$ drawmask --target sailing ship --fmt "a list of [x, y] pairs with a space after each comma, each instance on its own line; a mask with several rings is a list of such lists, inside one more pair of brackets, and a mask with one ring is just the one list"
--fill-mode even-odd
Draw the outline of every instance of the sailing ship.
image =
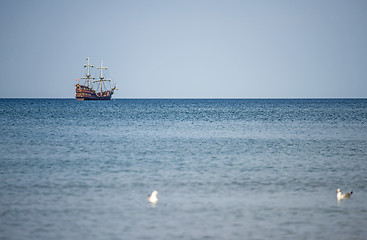
[[[95, 79], [91, 74], [90, 68], [92, 68], [95, 66], [90, 64], [90, 60], [88, 56], [87, 60], [87, 64], [83, 67], [87, 69], [85, 76], [85, 77], [80, 78], [85, 80], [83, 85], [79, 83], [75, 85], [76, 99], [79, 100], [110, 100], [115, 90], [118, 90], [116, 85], [108, 90], [106, 87], [104, 89], [104, 82], [111, 82], [111, 79], [105, 79], [103, 75], [103, 71], [109, 68], [103, 66], [103, 61], [101, 61], [101, 66], [96, 68], [101, 70], [100, 71], [100, 75], [98, 79], [99, 80], [93, 80]], [[98, 83], [97, 88], [95, 91], [93, 87], [92, 83]]]

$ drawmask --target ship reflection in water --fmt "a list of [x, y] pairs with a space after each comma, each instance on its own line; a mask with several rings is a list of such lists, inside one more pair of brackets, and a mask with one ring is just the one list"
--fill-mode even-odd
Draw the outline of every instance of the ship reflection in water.
[[[100, 75], [98, 79], [99, 80], [93, 80], [95, 79], [91, 74], [90, 68], [94, 68], [94, 65], [90, 65], [89, 57], [88, 56], [87, 61], [88, 61], [86, 65], [83, 67], [87, 69], [85, 76], [85, 77], [80, 78], [85, 80], [84, 84], [79, 84], [79, 83], [75, 85], [76, 99], [79, 100], [110, 100], [115, 90], [118, 90], [116, 85], [108, 90], [105, 86], [104, 82], [111, 82], [111, 79], [105, 79], [103, 75], [103, 70], [107, 70], [108, 68], [103, 66], [103, 61], [101, 61], [101, 66], [96, 68], [101, 70], [100, 71]], [[93, 89], [92, 83], [98, 83], [97, 87], [97, 91]]]

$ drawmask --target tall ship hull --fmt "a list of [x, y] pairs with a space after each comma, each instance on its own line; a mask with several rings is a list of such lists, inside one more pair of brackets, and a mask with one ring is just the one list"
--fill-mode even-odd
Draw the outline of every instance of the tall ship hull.
[[[90, 68], [93, 68], [94, 66], [89, 64], [89, 57], [86, 59], [88, 60], [88, 64], [83, 66], [88, 69], [87, 70], [85, 77], [80, 78], [85, 80], [85, 83], [81, 84], [79, 83], [75, 85], [75, 90], [76, 96], [75, 94], [76, 99], [80, 101], [89, 100], [110, 100], [114, 92], [114, 90], [117, 90], [117, 85], [112, 88], [109, 90], [103, 89], [104, 85], [105, 82], [109, 82], [112, 80], [108, 79], [105, 79], [103, 75], [103, 70], [107, 70], [107, 67], [103, 67], [103, 60], [101, 63], [101, 67], [97, 67], [97, 69], [100, 69], [100, 76], [98, 80], [94, 80], [95, 78], [91, 76], [90, 72]], [[92, 83], [98, 83], [97, 90], [93, 89]], [[79, 78], [75, 80], [79, 81]]]
[[114, 92], [113, 90], [100, 92], [97, 93], [96, 91], [89, 87], [83, 85], [77, 84], [76, 85], [76, 90], [75, 88], [76, 94], [76, 99], [80, 101], [87, 100], [110, 100]]

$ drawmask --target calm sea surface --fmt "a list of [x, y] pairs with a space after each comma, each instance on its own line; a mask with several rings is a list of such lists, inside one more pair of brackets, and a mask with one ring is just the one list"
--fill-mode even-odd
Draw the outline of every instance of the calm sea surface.
[[[351, 100], [336, 99], [330, 100], [123, 100], [80, 102], [73, 99], [0, 99], [0, 239], [153, 239], [367, 239], [367, 99]], [[352, 198], [337, 203], [336, 188], [354, 192]], [[159, 202], [155, 205], [148, 202], [146, 197], [154, 190], [158, 191]]]

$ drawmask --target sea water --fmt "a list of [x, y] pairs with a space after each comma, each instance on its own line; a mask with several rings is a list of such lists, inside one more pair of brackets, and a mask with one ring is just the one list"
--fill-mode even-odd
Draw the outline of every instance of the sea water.
[[[73, 99], [0, 99], [0, 239], [180, 239], [367, 239], [367, 99], [362, 99], [272, 99], [192, 99], [118, 99], [110, 101], [77, 101]], [[353, 191], [352, 198], [338, 202], [336, 198], [337, 187], [344, 192]], [[147, 195], [154, 190], [158, 191], [158, 204], [147, 202]]]

